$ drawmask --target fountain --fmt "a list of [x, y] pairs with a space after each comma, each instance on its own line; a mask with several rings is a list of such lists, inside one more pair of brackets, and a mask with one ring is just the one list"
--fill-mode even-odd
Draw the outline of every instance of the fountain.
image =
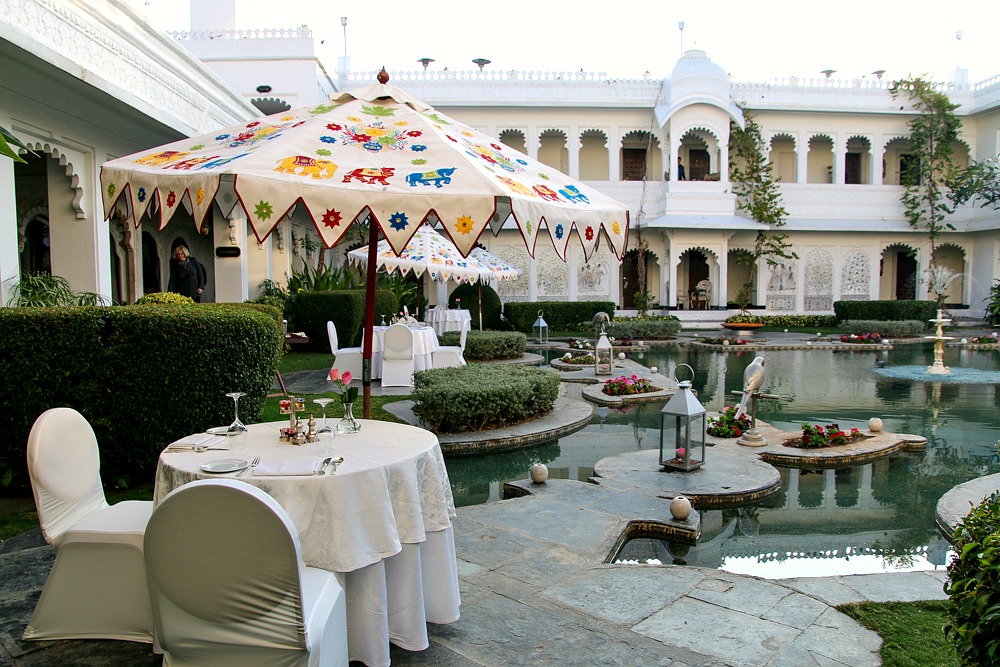
[[934, 350], [934, 360], [931, 366], [927, 367], [926, 372], [933, 375], [947, 375], [951, 374], [951, 369], [943, 364], [944, 344], [945, 340], [953, 340], [953, 337], [947, 337], [943, 335], [943, 324], [951, 322], [953, 320], [943, 317], [943, 310], [937, 309], [937, 318], [929, 320], [937, 325], [935, 336], [925, 336], [925, 338], [935, 341]]

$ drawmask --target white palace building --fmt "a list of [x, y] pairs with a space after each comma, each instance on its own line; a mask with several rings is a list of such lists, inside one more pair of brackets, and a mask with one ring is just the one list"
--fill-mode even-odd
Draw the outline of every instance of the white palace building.
[[[735, 259], [752, 244], [760, 226], [737, 210], [728, 171], [730, 122], [742, 124], [744, 107], [763, 130], [788, 216], [785, 228], [798, 259], [759, 273], [753, 302], [764, 313], [831, 313], [835, 300], [927, 298], [928, 287], [922, 276], [931, 254], [927, 232], [912, 229], [904, 215], [900, 174], [910, 156], [907, 123], [915, 113], [905, 100], [892, 98], [889, 80], [778, 79], [767, 82], [734, 82], [704, 51], [688, 50], [665, 79], [620, 80], [589, 72], [558, 73], [481, 70], [390, 72], [392, 83], [448, 114], [630, 206], [633, 226], [630, 248], [647, 242], [647, 285], [660, 307], [726, 309], [749, 271]], [[137, 228], [117, 216], [103, 220], [99, 180], [100, 164], [110, 159], [289, 108], [315, 104], [335, 92], [373, 83], [375, 72], [352, 72], [347, 58], [328, 68], [317, 56], [311, 29], [240, 31], [235, 24], [234, 0], [192, 3], [192, 31], [168, 34], [150, 27], [136, 3], [117, 0], [0, 0], [0, 123], [35, 151], [23, 165], [0, 159], [0, 274], [4, 304], [21, 271], [48, 271], [67, 278], [73, 286], [124, 304], [164, 287], [172, 242], [180, 237], [209, 268], [207, 300], [238, 301], [255, 296], [261, 279], [283, 282], [290, 272], [317, 258], [301, 241], [319, 237], [309, 223], [288, 220], [259, 245], [242, 218], [225, 219], [219, 212], [201, 231], [178, 215], [162, 231], [148, 218]], [[523, 269], [522, 278], [499, 288], [503, 300], [610, 300], [629, 310], [637, 287], [635, 250], [620, 264], [604, 246], [587, 262], [572, 242], [566, 263], [541, 239], [532, 259], [514, 227], [480, 239], [487, 249]], [[981, 318], [988, 290], [1000, 276], [1000, 211], [971, 205], [959, 208], [948, 220], [955, 228], [940, 237], [937, 261], [963, 276], [951, 284], [947, 302]], [[954, 160], [959, 167], [1000, 154], [1000, 75], [971, 85], [962, 69], [944, 86], [963, 120]], [[216, 246], [241, 245], [241, 257], [215, 257]], [[707, 300], [692, 301], [691, 289], [709, 280]]]

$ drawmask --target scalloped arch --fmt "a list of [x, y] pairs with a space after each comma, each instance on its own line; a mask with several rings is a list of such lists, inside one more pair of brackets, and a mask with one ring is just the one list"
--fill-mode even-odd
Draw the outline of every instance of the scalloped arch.
[[778, 132], [769, 136], [766, 141], [767, 148], [773, 149], [773, 144], [775, 140], [790, 140], [794, 146], [797, 146], [797, 140], [795, 136], [788, 132]]
[[83, 189], [80, 185], [80, 178], [66, 154], [61, 151], [59, 147], [46, 143], [30, 142], [25, 143], [31, 150], [45, 155], [54, 159], [63, 167], [70, 182], [69, 186], [73, 193], [72, 204], [77, 219], [86, 219], [86, 213], [82, 205]]
[[17, 223], [18, 253], [23, 252], [26, 241], [26, 229], [28, 224], [34, 220], [43, 217], [48, 225], [48, 206], [44, 204], [29, 207], [19, 218]]
[[880, 256], [884, 255], [886, 251], [895, 248], [904, 248], [919, 256], [920, 248], [907, 242], [902, 242], [898, 241], [893, 243], [880, 244], [880, 250], [879, 252]]
[[699, 251], [712, 258], [717, 262], [719, 258], [715, 251], [705, 246], [701, 245], [693, 245], [685, 248], [678, 256], [679, 258], [683, 256], [693, 250]]
[[602, 137], [607, 144], [609, 141], [609, 136], [606, 130], [595, 128], [590, 128], [581, 131], [578, 138], [582, 141], [585, 137], [590, 136], [594, 137], [598, 136]]
[[565, 129], [557, 128], [548, 128], [539, 132], [539, 138], [547, 136], [560, 136], [568, 140], [568, 133]]
[[829, 134], [821, 132], [810, 134], [806, 142], [807, 146], [811, 147], [814, 139], [824, 139], [828, 141], [832, 144], [834, 144], [834, 140]]
[[719, 142], [719, 136], [714, 130], [704, 125], [693, 125], [679, 132], [682, 142], [684, 137], [694, 132], [704, 132], [715, 140]]

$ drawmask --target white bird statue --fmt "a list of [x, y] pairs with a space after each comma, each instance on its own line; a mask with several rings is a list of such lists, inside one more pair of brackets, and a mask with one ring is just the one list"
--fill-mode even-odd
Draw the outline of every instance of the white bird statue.
[[764, 357], [757, 356], [747, 367], [744, 372], [744, 385], [742, 399], [736, 414], [737, 418], [745, 413], [745, 409], [752, 394], [762, 386], [765, 377], [764, 364]]

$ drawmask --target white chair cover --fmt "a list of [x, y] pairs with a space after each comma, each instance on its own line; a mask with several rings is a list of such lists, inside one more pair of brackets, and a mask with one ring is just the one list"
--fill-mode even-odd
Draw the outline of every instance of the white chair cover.
[[413, 347], [413, 335], [407, 326], [400, 324], [394, 324], [387, 329], [384, 336], [384, 344], [381, 383], [383, 387], [400, 386], [413, 386], [412, 376], [415, 369]]
[[332, 321], [327, 321], [327, 328], [331, 351], [335, 358], [331, 370], [336, 367], [342, 374], [346, 371], [350, 371], [352, 375], [360, 379], [362, 375], [362, 347], [339, 348], [339, 341], [335, 325]]
[[303, 566], [297, 530], [283, 508], [263, 490], [236, 479], [205, 479], [189, 483], [171, 492], [154, 511], [145, 536], [145, 554], [158, 640], [164, 651], [164, 665], [266, 665], [279, 667], [348, 666], [345, 593], [333, 573]]
[[100, 463], [97, 441], [89, 422], [72, 408], [52, 408], [39, 416], [28, 435], [27, 462], [40, 525], [45, 539], [57, 549], [57, 555], [31, 619], [23, 635], [25, 640], [95, 638], [153, 642], [153, 624], [142, 552], [143, 534], [153, 508], [150, 501], [125, 501], [110, 507], [106, 502], [99, 473]]
[[459, 367], [467, 365], [464, 355], [464, 351], [466, 346], [467, 337], [471, 324], [470, 320], [463, 320], [461, 330], [459, 346], [442, 346], [433, 352], [433, 368]]

